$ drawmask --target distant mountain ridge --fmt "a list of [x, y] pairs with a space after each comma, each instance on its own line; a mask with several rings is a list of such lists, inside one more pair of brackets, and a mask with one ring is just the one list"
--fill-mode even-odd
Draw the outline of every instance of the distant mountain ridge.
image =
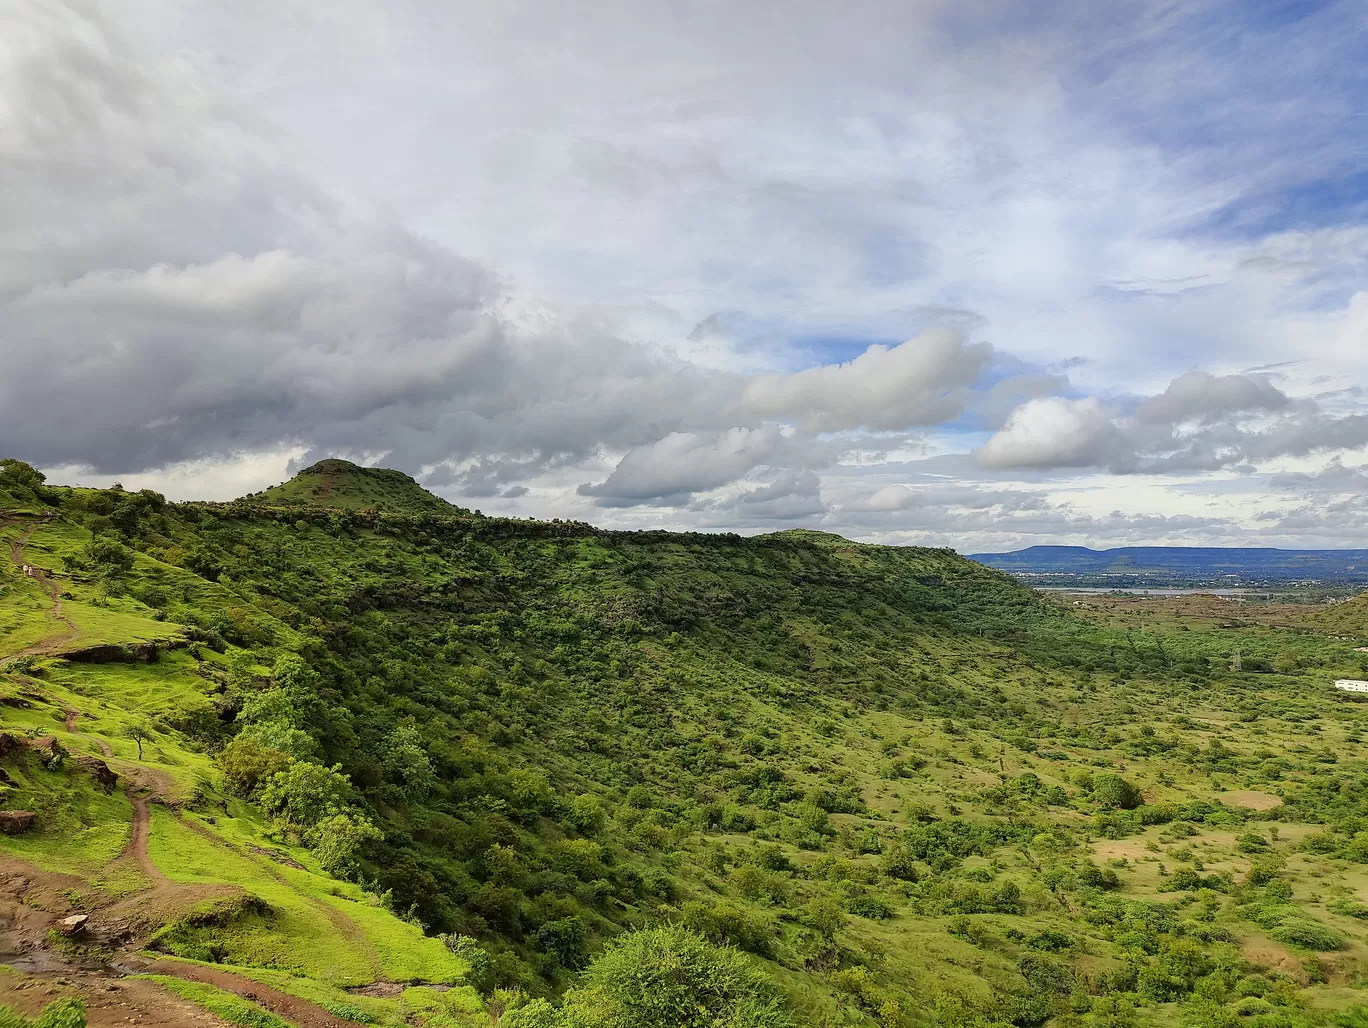
[[1302, 550], [1272, 548], [1224, 547], [1137, 546], [1097, 550], [1080, 546], [1039, 545], [1011, 552], [971, 554], [970, 558], [984, 565], [1017, 574], [1036, 575], [1149, 576], [1159, 579], [1187, 579], [1191, 578], [1289, 581], [1307, 579], [1342, 582], [1368, 582], [1368, 549]]

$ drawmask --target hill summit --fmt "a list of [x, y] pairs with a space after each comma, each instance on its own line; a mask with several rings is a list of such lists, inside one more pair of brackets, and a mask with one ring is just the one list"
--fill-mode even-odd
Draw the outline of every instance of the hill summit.
[[369, 509], [408, 514], [420, 513], [455, 514], [463, 511], [425, 489], [413, 478], [397, 470], [364, 467], [343, 459], [327, 458], [309, 466], [284, 483], [244, 497], [245, 501], [284, 506], [316, 506], [358, 510]]

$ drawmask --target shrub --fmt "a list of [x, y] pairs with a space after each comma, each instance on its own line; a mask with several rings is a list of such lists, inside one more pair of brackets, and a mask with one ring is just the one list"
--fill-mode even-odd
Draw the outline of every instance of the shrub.
[[1116, 774], [1107, 772], [1095, 775], [1092, 784], [1093, 799], [1106, 810], [1132, 810], [1142, 805], [1143, 801], [1139, 789], [1127, 780]]
[[0, 1006], [0, 1028], [86, 1028], [87, 1022], [84, 1002], [74, 997], [65, 997], [47, 1004], [36, 1018], [29, 1019], [8, 1007]]
[[768, 955], [773, 928], [732, 903], [724, 902], [712, 906], [700, 901], [692, 901], [685, 904], [682, 911], [682, 924], [716, 944], [728, 944], [763, 955]]
[[229, 790], [239, 796], [251, 796], [267, 780], [288, 766], [290, 759], [284, 752], [266, 746], [252, 738], [240, 736], [230, 742], [218, 756], [218, 762]]
[[852, 914], [872, 920], [881, 920], [891, 918], [894, 911], [890, 905], [877, 897], [867, 894], [858, 894], [850, 897], [847, 901], [846, 907]]
[[1347, 940], [1341, 933], [1330, 927], [1303, 917], [1288, 917], [1270, 933], [1274, 939], [1285, 944], [1316, 951], [1337, 951], [1345, 948]]
[[1074, 975], [1072, 969], [1058, 961], [1033, 953], [1021, 955], [1018, 964], [1018, 971], [1035, 992], [1047, 994], [1066, 995], [1072, 990], [1074, 983]]
[[794, 1022], [772, 982], [750, 960], [735, 950], [714, 946], [698, 934], [681, 926], [630, 932], [614, 941], [585, 973], [582, 986], [568, 992], [562, 1018], [568, 1028], [793, 1028]]

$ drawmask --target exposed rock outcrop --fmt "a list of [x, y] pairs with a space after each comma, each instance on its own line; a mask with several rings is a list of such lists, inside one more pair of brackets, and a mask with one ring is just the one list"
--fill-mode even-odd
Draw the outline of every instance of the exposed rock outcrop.
[[33, 826], [36, 816], [35, 812], [20, 810], [5, 810], [0, 812], [0, 834], [9, 835], [15, 835], [20, 834], [28, 830]]

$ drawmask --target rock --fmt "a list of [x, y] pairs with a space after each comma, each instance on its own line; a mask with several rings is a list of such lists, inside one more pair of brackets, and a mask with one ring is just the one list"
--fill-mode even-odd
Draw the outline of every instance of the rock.
[[19, 738], [9, 733], [0, 733], [0, 757], [6, 756], [23, 748], [23, 744]]
[[111, 770], [103, 760], [92, 756], [83, 756], [76, 758], [75, 763], [90, 774], [105, 793], [110, 793], [114, 790], [119, 776]]
[[35, 812], [19, 810], [0, 811], [0, 834], [11, 835], [16, 835], [26, 831], [32, 827], [36, 817]]
[[89, 920], [89, 916], [84, 914], [76, 914], [64, 918], [57, 922], [57, 931], [64, 936], [76, 935], [84, 930]]
[[30, 744], [31, 748], [35, 750], [46, 767], [53, 769], [60, 765], [67, 752], [54, 737], [46, 737]]

